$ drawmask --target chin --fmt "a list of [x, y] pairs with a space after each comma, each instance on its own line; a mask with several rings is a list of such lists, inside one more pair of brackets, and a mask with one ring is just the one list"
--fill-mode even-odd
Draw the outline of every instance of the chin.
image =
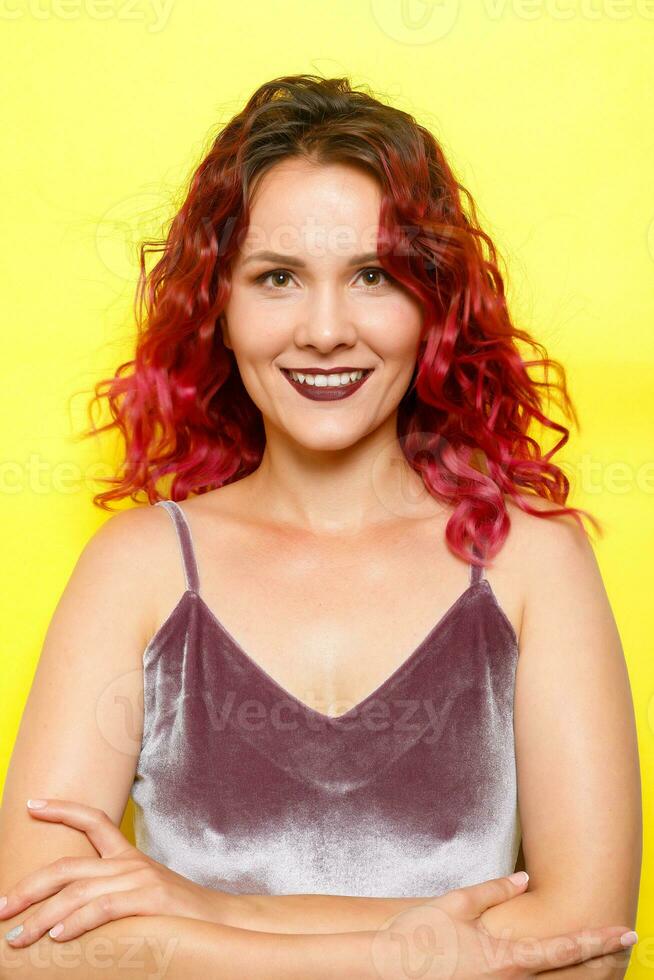
[[306, 450], [317, 452], [333, 452], [347, 450], [356, 445], [368, 433], [360, 431], [344, 431], [342, 424], [336, 429], [332, 430], [327, 426], [322, 431], [314, 426], [310, 431], [295, 430], [286, 432], [287, 437]]

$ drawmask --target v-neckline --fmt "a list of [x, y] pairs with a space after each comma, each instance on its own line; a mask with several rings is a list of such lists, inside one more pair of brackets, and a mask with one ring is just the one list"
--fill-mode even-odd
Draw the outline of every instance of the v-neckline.
[[275, 691], [303, 711], [325, 722], [338, 723], [358, 714], [366, 704], [379, 697], [413, 665], [427, 645], [437, 637], [449, 620], [461, 606], [466, 598], [477, 590], [488, 592], [488, 583], [486, 577], [470, 584], [452, 603], [435, 624], [402, 662], [368, 694], [345, 712], [335, 716], [319, 711], [300, 699], [281, 684], [257, 661], [250, 655], [213, 612], [199, 592], [192, 589], [186, 589], [181, 598], [185, 599], [189, 596], [194, 596], [213, 624], [234, 653], [238, 656], [252, 669]]

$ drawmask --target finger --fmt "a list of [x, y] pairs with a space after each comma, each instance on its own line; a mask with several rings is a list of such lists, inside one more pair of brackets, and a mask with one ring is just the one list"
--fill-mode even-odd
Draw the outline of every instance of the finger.
[[506, 876], [482, 882], [474, 885], [457, 888], [436, 899], [440, 907], [446, 908], [451, 907], [453, 913], [464, 919], [472, 920], [478, 918], [488, 908], [498, 905], [519, 894], [524, 892], [528, 883], [528, 876], [526, 872], [519, 872], [524, 878], [519, 881], [513, 880], [511, 876]]
[[[56, 897], [45, 903], [32, 915], [27, 917], [20, 925], [20, 932], [12, 938], [6, 937], [13, 947], [18, 948], [27, 946], [36, 941], [60, 922], [77, 921], [81, 927], [84, 918], [73, 919], [82, 914], [84, 908], [91, 909], [99, 907], [110, 908], [115, 896], [124, 893], [128, 893], [142, 885], [142, 879], [135, 873], [131, 874], [75, 882], [65, 887]], [[145, 893], [146, 888], [140, 887], [140, 891]], [[150, 887], [150, 892], [154, 895], [154, 890]], [[81, 929], [78, 935], [87, 929]], [[92, 921], [89, 915], [88, 922]]]
[[[158, 908], [152, 888], [146, 887], [104, 894], [90, 902], [70, 915], [62, 918], [48, 933], [56, 941], [65, 941], [79, 936], [110, 921], [133, 915], [157, 915]], [[64, 926], [57, 933], [57, 926]]]
[[47, 798], [45, 807], [28, 808], [29, 814], [53, 822], [59, 822], [77, 828], [85, 833], [101, 857], [114, 857], [134, 848], [104, 811], [75, 801]]
[[23, 878], [7, 892], [7, 902], [0, 912], [0, 918], [9, 918], [42, 900], [58, 892], [66, 885], [73, 881], [107, 875], [108, 871], [114, 874], [123, 874], [135, 869], [134, 859], [127, 858], [107, 860], [99, 857], [91, 858], [63, 857], [31, 873]]
[[544, 939], [529, 939], [519, 940], [513, 944], [513, 961], [517, 966], [528, 969], [533, 973], [545, 972], [549, 970], [578, 964], [594, 958], [617, 952], [624, 952], [626, 947], [620, 942], [620, 937], [629, 931], [628, 927], [610, 926], [580, 930], [556, 937]]

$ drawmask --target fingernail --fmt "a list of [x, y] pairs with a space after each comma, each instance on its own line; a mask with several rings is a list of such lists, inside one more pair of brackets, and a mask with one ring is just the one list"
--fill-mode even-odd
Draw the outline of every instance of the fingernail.
[[11, 930], [5, 934], [5, 938], [9, 941], [13, 940], [19, 936], [23, 930], [23, 926], [22, 924], [15, 927]]
[[519, 871], [509, 876], [509, 880], [511, 880], [514, 884], [519, 885], [525, 884], [529, 879], [529, 874], [525, 871]]
[[7, 896], [4, 896], [0, 897], [0, 912], [6, 906], [7, 902]]
[[27, 807], [31, 809], [44, 808], [47, 804], [47, 800], [39, 799], [27, 799]]
[[620, 937], [620, 941], [623, 946], [627, 947], [633, 945], [638, 941], [638, 937], [636, 931], [631, 931], [624, 934]]
[[64, 923], [58, 923], [53, 927], [49, 930], [49, 934], [52, 938], [56, 938], [59, 934], [60, 935], [64, 928]]

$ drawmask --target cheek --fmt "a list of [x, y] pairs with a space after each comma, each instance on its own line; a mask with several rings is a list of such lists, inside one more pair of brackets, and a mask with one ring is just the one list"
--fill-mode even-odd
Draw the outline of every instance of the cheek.
[[419, 344], [424, 314], [421, 307], [413, 298], [397, 294], [372, 312], [368, 321], [377, 338], [379, 345], [384, 347], [388, 351], [390, 356], [404, 357], [409, 353], [413, 353]]
[[243, 371], [251, 372], [270, 364], [271, 360], [278, 356], [284, 348], [284, 340], [287, 335], [282, 329], [269, 319], [264, 317], [255, 310], [241, 308], [232, 312], [228, 320], [231, 345]]

